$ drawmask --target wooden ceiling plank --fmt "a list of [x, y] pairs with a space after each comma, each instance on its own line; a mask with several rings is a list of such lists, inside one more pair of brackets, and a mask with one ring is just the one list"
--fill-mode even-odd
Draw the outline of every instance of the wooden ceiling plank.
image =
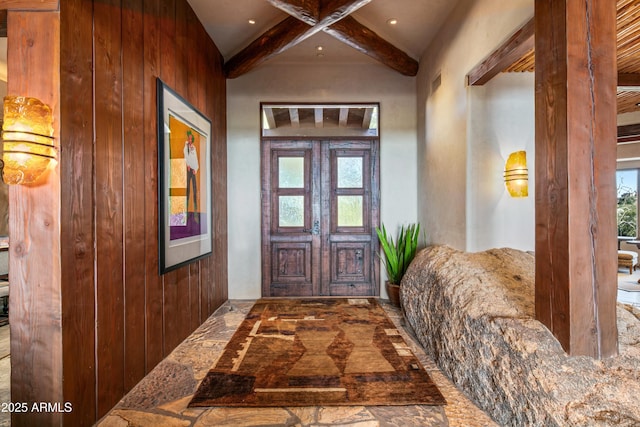
[[478, 65], [471, 70], [467, 76], [467, 81], [468, 85], [482, 85], [511, 65], [534, 47], [534, 35], [535, 31], [534, 20], [535, 19], [531, 18], [506, 41], [496, 50]]
[[293, 15], [287, 18], [267, 31], [230, 59], [225, 65], [226, 78], [237, 78], [269, 59], [305, 40], [320, 31], [351, 13], [372, 0], [330, 0], [330, 4], [337, 9], [331, 11], [326, 4], [323, 10], [326, 15], [321, 17], [319, 21], [312, 16], [315, 4], [319, 4], [319, 0], [267, 0], [273, 5]]
[[347, 127], [349, 109], [347, 108], [340, 108], [339, 115], [339, 127], [344, 128], [342, 127]]
[[346, 17], [326, 28], [324, 31], [344, 43], [384, 64], [406, 76], [416, 76], [419, 65], [417, 61], [408, 55], [350, 16]]
[[300, 126], [299, 111], [297, 108], [289, 108], [289, 113], [291, 124], [291, 126], [295, 128], [299, 128]]

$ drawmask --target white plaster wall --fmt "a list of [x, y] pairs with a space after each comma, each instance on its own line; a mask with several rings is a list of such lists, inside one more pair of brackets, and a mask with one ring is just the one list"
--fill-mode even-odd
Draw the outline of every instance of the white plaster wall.
[[[259, 298], [261, 294], [260, 171], [260, 102], [380, 102], [381, 155], [381, 219], [388, 229], [395, 230], [398, 225], [417, 221], [416, 105], [415, 78], [403, 76], [380, 65], [368, 64], [309, 65], [293, 64], [264, 65], [242, 77], [227, 81], [228, 181], [229, 263], [229, 299]], [[386, 297], [386, 292], [381, 285], [381, 296]]]
[[[421, 60], [417, 84], [418, 92], [418, 167], [419, 220], [424, 224], [428, 243], [444, 243], [465, 251], [475, 245], [469, 240], [467, 229], [474, 221], [468, 221], [469, 210], [476, 208], [468, 183], [474, 178], [468, 169], [468, 148], [471, 143], [467, 124], [470, 119], [470, 96], [465, 77], [469, 71], [533, 16], [533, 0], [515, 0], [508, 2], [501, 0], [461, 0], [443, 24], [442, 30], [427, 49]], [[433, 91], [432, 84], [437, 75], [441, 74], [441, 85]], [[495, 211], [497, 218], [502, 214]]]
[[[535, 250], [535, 100], [534, 73], [502, 73], [483, 86], [469, 87], [469, 94], [467, 225], [467, 251], [480, 251], [496, 247], [510, 247], [523, 250]], [[526, 150], [529, 175], [529, 196], [525, 198], [511, 198], [505, 188], [503, 174], [505, 163], [511, 152]]]

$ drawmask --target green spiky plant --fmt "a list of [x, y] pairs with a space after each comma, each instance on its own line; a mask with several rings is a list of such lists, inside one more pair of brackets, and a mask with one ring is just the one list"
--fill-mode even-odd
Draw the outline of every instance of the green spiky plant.
[[383, 223], [382, 228], [376, 227], [376, 231], [384, 253], [384, 258], [378, 254], [382, 260], [386, 269], [389, 283], [395, 284], [399, 285], [409, 265], [413, 259], [417, 251], [420, 224], [409, 224], [406, 228], [402, 226], [395, 243], [392, 236], [388, 235], [385, 227]]

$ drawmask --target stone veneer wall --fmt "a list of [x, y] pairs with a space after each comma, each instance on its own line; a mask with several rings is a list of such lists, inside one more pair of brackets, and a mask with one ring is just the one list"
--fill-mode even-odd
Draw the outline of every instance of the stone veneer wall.
[[417, 256], [403, 279], [401, 298], [406, 317], [421, 343], [445, 374], [499, 423], [506, 426], [640, 426], [640, 311], [628, 306], [618, 305], [619, 356], [600, 361], [585, 357], [569, 357], [546, 327], [534, 319], [534, 257], [528, 253], [512, 249], [495, 249], [478, 253], [464, 253], [446, 246], [435, 246], [422, 250]]

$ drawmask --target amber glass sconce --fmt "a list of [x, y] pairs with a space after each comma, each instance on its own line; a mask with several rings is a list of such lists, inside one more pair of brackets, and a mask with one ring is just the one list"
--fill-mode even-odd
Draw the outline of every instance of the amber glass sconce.
[[526, 151], [519, 151], [510, 154], [505, 165], [504, 177], [505, 185], [511, 197], [515, 198], [528, 196], [528, 171], [526, 161]]
[[5, 96], [4, 101], [4, 119], [2, 136], [3, 144], [3, 181], [7, 184], [31, 184], [36, 182], [48, 168], [56, 164], [57, 151], [54, 145], [53, 128], [53, 118], [51, 108], [36, 98], [17, 96]]

